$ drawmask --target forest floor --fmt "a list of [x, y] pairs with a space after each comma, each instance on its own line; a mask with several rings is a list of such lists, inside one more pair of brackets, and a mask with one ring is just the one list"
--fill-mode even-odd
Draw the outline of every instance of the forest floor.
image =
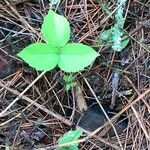
[[[0, 0], [0, 150], [27, 150], [38, 149], [40, 150], [57, 149], [58, 145], [58, 139], [68, 131], [73, 130], [77, 127], [81, 127], [84, 132], [79, 141], [79, 150], [96, 150], [100, 149], [105, 150], [121, 149], [128, 150], [148, 150], [150, 147], [150, 56], [150, 0], [131, 0], [127, 1], [124, 11], [125, 21], [124, 28], [130, 38], [128, 45], [120, 52], [114, 52], [110, 45], [99, 45], [99, 37], [104, 30], [109, 29], [116, 23], [112, 17], [115, 12], [116, 4], [114, 0], [107, 1], [103, 0], [61, 0], [56, 8], [58, 14], [64, 15], [70, 23], [72, 36], [71, 40], [77, 42], [86, 44], [94, 48], [100, 55], [90, 67], [80, 73], [74, 74], [77, 85], [67, 92], [65, 88], [65, 84], [63, 77], [66, 73], [57, 68], [51, 71], [44, 73], [35, 70], [16, 56], [24, 47], [41, 39], [40, 29], [44, 17], [50, 8], [48, 0]], [[113, 15], [108, 15], [110, 11]], [[103, 112], [101, 105], [104, 109]], [[116, 133], [114, 131], [115, 127]]]

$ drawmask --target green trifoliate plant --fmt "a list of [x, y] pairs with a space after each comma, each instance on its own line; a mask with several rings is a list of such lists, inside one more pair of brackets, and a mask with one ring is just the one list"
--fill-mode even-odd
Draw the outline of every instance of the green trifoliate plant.
[[51, 10], [50, 10], [46, 16], [45, 15], [44, 21], [42, 25], [41, 31], [44, 39], [45, 39], [46, 43], [39, 42], [35, 43], [32, 44], [24, 48], [18, 55], [20, 57], [32, 67], [40, 71], [49, 71], [56, 67], [57, 66], [62, 70], [65, 72], [78, 72], [84, 70], [84, 68], [90, 65], [95, 59], [95, 58], [100, 55], [92, 48], [84, 44], [78, 43], [68, 43], [70, 36], [71, 31], [69, 23], [67, 19], [63, 16], [58, 14]]

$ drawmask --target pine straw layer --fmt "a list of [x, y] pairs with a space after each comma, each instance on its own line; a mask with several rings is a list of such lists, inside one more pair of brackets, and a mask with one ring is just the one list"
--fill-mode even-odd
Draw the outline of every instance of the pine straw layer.
[[[119, 55], [113, 52], [110, 47], [98, 45], [99, 35], [105, 30], [109, 28], [114, 24], [114, 20], [108, 17], [102, 9], [102, 3], [97, 0], [61, 0], [57, 10], [57, 12], [67, 17], [70, 23], [72, 31], [71, 41], [82, 42], [94, 47], [101, 55], [95, 62], [89, 70], [83, 72], [77, 76], [77, 80], [84, 96], [89, 103], [94, 102], [93, 92], [102, 104], [110, 105], [112, 89], [111, 84], [113, 71], [117, 69], [120, 73], [120, 79], [117, 91], [123, 95], [116, 99], [116, 108], [119, 112], [112, 118], [118, 118], [121, 114], [128, 118], [128, 126], [122, 134], [118, 135], [119, 139], [115, 136], [106, 138], [103, 137], [103, 133], [108, 127], [108, 123], [102, 126], [94, 132], [84, 134], [79, 145], [80, 149], [120, 149], [145, 150], [149, 148], [150, 132], [150, 120], [149, 116], [150, 110], [150, 47], [150, 1], [144, 0], [128, 1], [125, 11], [126, 19], [125, 27], [131, 38], [131, 42]], [[34, 70], [17, 58], [16, 55], [22, 48], [29, 44], [42, 39], [40, 32], [41, 23], [49, 8], [48, 0], [26, 0], [22, 1], [16, 0], [10, 1], [4, 0], [0, 2], [0, 60], [0, 112], [6, 112], [0, 116], [0, 149], [5, 147], [13, 149], [30, 149], [42, 147], [46, 149], [53, 149], [57, 147], [57, 142], [58, 138], [72, 128], [72, 122], [74, 115], [74, 111], [78, 109], [75, 103], [74, 91], [67, 94], [65, 91], [64, 84], [62, 77], [64, 73], [57, 68], [48, 73], [40, 73]], [[108, 4], [111, 13], [115, 8], [115, 2], [111, 0]], [[6, 110], [7, 106], [12, 106], [6, 111]], [[85, 138], [90, 134], [91, 138]]]

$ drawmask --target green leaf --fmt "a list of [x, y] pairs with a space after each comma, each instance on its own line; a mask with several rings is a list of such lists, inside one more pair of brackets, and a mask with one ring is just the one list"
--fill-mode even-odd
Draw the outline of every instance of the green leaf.
[[43, 71], [48, 71], [54, 68], [57, 64], [59, 59], [59, 55], [57, 53], [57, 49], [45, 43], [36, 43], [32, 44], [26, 47], [19, 53], [17, 55], [20, 57], [27, 63], [32, 67], [38, 70]]
[[113, 42], [112, 35], [112, 29], [107, 29], [109, 30], [104, 30], [106, 31], [102, 32], [99, 38], [99, 40], [100, 44], [111, 44]]
[[113, 41], [112, 48], [113, 50], [118, 52], [121, 51], [121, 37], [123, 34], [123, 32], [120, 28], [118, 24], [117, 24], [111, 29], [113, 30], [112, 35]]
[[115, 20], [116, 22], [112, 30], [113, 30], [112, 33], [113, 40], [112, 49], [115, 51], [119, 52], [123, 49], [122, 47], [122, 43], [121, 38], [123, 35], [124, 34], [122, 29], [123, 29], [124, 24], [125, 20], [123, 16], [123, 10], [125, 6], [126, 0], [117, 0], [117, 5], [120, 6], [115, 13]]
[[122, 50], [124, 47], [125, 49], [125, 46], [129, 43], [130, 39], [128, 38], [122, 41], [121, 38], [125, 33], [124, 31], [120, 30], [120, 28], [116, 25], [110, 29], [106, 30], [103, 32], [102, 33], [100, 36], [99, 41], [100, 44], [108, 44], [112, 45], [112, 47], [114, 51], [118, 51], [118, 52]]
[[65, 86], [65, 90], [68, 92], [71, 88], [71, 85], [70, 84], [66, 84]]
[[73, 81], [75, 77], [71, 74], [69, 75], [65, 75], [63, 76], [63, 80], [67, 83], [69, 83]]
[[88, 46], [83, 44], [73, 43], [72, 44], [68, 44], [63, 47], [60, 51], [61, 51], [60, 58], [58, 65], [61, 69], [62, 70], [66, 72], [77, 72], [82, 70], [93, 62], [98, 55], [99, 57], [99, 54], [92, 48]]
[[75, 84], [77, 84], [74, 80], [75, 77], [71, 74], [69, 75], [65, 75], [64, 74], [63, 79], [65, 82], [65, 87], [66, 91], [68, 91], [75, 86], [77, 85]]
[[[117, 52], [119, 52], [128, 44], [129, 40], [130, 39], [123, 41], [121, 40], [123, 39], [121, 39], [124, 34], [123, 28], [125, 20], [125, 18], [123, 16], [123, 12], [125, 5], [125, 4], [127, 0], [117, 0], [117, 4], [118, 8], [115, 13], [115, 20], [116, 22], [114, 26], [110, 29], [105, 31], [100, 35], [100, 39], [99, 40], [100, 44], [109, 44], [111, 45], [113, 50]], [[109, 13], [106, 6], [104, 5], [102, 6], [104, 10], [108, 13]]]
[[[72, 142], [78, 140], [76, 139], [80, 139], [79, 138], [82, 134], [83, 133], [81, 129], [77, 129], [74, 131], [69, 131], [62, 136], [64, 137], [60, 137], [58, 141], [59, 144], [62, 144]], [[78, 143], [75, 144], [73, 144], [67, 147], [62, 147], [57, 150], [77, 150], [78, 148], [77, 149]]]
[[77, 83], [76, 82], [72, 82], [70, 83], [66, 83], [65, 87], [66, 91], [68, 91], [77, 85]]
[[48, 14], [48, 15], [45, 16], [41, 31], [43, 35], [43, 36], [48, 43], [52, 46], [57, 47], [61, 47], [65, 45], [69, 40], [70, 36], [70, 27], [69, 23], [65, 17], [61, 15], [59, 15], [53, 11], [51, 9]]
[[121, 50], [126, 47], [130, 40], [129, 38], [126, 39], [121, 42]]

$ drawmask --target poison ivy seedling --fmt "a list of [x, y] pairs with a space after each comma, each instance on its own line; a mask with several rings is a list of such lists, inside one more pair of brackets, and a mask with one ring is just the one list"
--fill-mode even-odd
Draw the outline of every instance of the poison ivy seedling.
[[50, 10], [46, 16], [45, 15], [44, 21], [42, 25], [41, 31], [46, 43], [44, 43], [38, 42], [30, 45], [24, 48], [18, 55], [20, 57], [32, 67], [40, 71], [49, 71], [58, 66], [65, 72], [77, 72], [83, 70], [92, 63], [99, 54], [92, 48], [86, 45], [79, 43], [68, 43], [70, 36], [71, 31], [69, 23], [67, 19], [63, 16], [58, 14], [51, 10]]
[[[71, 130], [66, 133], [61, 137], [59, 138], [58, 142], [59, 144], [63, 144], [75, 141], [79, 139], [82, 134], [82, 130], [78, 129], [74, 130], [76, 131], [71, 131]], [[73, 144], [65, 147], [61, 147], [56, 150], [78, 150], [78, 142], [77, 144]]]

